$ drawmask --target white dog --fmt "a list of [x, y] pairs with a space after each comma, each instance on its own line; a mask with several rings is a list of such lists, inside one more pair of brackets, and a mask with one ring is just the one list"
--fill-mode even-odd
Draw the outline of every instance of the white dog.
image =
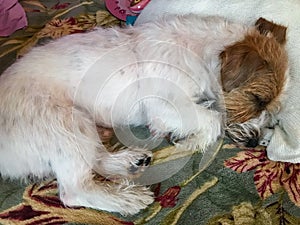
[[[84, 34], [74, 34], [35, 48], [5, 71], [0, 78], [0, 174], [14, 178], [24, 178], [31, 174], [38, 177], [55, 176], [58, 180], [60, 197], [64, 204], [71, 206], [83, 206], [128, 214], [133, 214], [144, 208], [153, 201], [152, 193], [144, 186], [129, 184], [127, 179], [138, 175], [150, 164], [151, 152], [134, 146], [131, 140], [129, 125], [148, 125], [157, 136], [171, 134], [171, 138], [177, 145], [190, 149], [204, 149], [212, 144], [222, 135], [226, 121], [231, 124], [258, 123], [258, 118], [271, 113], [269, 105], [276, 104], [278, 97], [284, 88], [287, 63], [284, 47], [285, 28], [279, 26], [280, 32], [263, 24], [272, 24], [273, 28], [278, 26], [264, 20], [259, 20], [257, 26], [249, 27], [228, 22], [221, 18], [212, 17], [204, 18], [195, 15], [166, 17], [156, 22], [128, 28], [100, 29]], [[96, 124], [117, 129], [117, 136], [127, 144], [128, 149], [110, 154], [100, 142], [96, 129]], [[259, 82], [269, 82], [278, 87], [276, 91], [268, 89], [261, 93], [251, 88]], [[253, 132], [241, 132], [239, 136], [235, 125], [234, 134], [238, 140], [253, 140]], [[102, 182], [95, 180], [95, 172], [109, 179], [118, 179], [119, 182]], [[228, 103], [228, 118], [226, 118], [223, 109]], [[223, 100], [223, 91], [225, 95], [225, 106]], [[275, 52], [277, 57], [269, 56]], [[243, 106], [238, 113], [238, 106]]]

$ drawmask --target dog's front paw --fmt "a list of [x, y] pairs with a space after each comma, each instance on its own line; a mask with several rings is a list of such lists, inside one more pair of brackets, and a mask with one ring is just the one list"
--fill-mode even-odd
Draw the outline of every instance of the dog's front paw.
[[186, 137], [185, 138], [181, 138], [178, 142], [175, 143], [175, 147], [188, 150], [199, 151], [204, 151], [210, 146], [216, 142], [222, 135], [222, 125], [220, 119], [216, 117], [217, 118], [205, 121], [202, 121], [202, 122], [197, 129], [199, 131], [186, 135]]

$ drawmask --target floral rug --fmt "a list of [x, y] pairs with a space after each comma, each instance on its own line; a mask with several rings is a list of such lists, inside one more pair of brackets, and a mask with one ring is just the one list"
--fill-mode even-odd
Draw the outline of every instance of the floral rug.
[[[212, 162], [208, 162], [203, 169], [199, 170], [199, 163], [204, 156], [200, 153], [177, 152], [172, 146], [163, 146], [154, 152], [154, 161], [151, 167], [163, 171], [169, 170], [171, 164], [177, 163], [186, 158], [187, 163], [171, 177], [151, 186], [155, 194], [155, 202], [146, 209], [134, 216], [124, 217], [116, 213], [110, 213], [81, 207], [67, 208], [60, 201], [57, 196], [57, 184], [55, 180], [48, 180], [26, 184], [21, 181], [0, 180], [0, 224], [40, 225], [73, 224], [117, 225], [121, 224], [178, 225], [202, 224], [217, 225], [300, 225], [300, 165], [270, 161], [267, 157], [264, 148], [246, 149], [238, 148], [227, 140], [223, 140], [217, 147], [217, 155], [211, 158]], [[107, 12], [103, 1], [85, 1], [23, 0], [19, 1], [25, 10], [28, 20], [28, 27], [22, 30], [17, 31], [10, 36], [0, 38], [0, 73], [6, 68], [33, 47], [46, 39], [54, 39], [69, 34], [88, 31], [97, 26], [119, 26], [124, 24]]]

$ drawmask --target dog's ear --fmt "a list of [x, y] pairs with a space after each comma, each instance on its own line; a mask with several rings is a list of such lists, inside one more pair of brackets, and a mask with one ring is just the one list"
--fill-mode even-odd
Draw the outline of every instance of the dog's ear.
[[280, 44], [285, 44], [286, 40], [286, 33], [287, 27], [280, 25], [276, 24], [265, 19], [261, 17], [256, 21], [255, 25], [261, 34], [266, 35], [270, 32], [272, 33], [272, 34], [275, 38]]

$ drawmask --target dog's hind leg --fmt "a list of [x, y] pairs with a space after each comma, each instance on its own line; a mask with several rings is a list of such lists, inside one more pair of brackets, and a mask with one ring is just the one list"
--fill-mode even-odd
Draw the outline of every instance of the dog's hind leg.
[[134, 214], [153, 202], [152, 192], [147, 189], [146, 187], [137, 185], [131, 184], [126, 180], [121, 181], [120, 184], [108, 181], [95, 179], [93, 172], [88, 166], [81, 161], [77, 163], [73, 160], [61, 162], [59, 166], [60, 170], [56, 175], [59, 185], [59, 191], [62, 202], [68, 206], [81, 206], [90, 207], [96, 209], [104, 210], [121, 213], [125, 215], [130, 214]]
[[[51, 165], [58, 180], [61, 200], [67, 205], [72, 206], [83, 206], [115, 212], [119, 212], [123, 214], [133, 214], [144, 208], [153, 201], [152, 193], [146, 187], [130, 184], [126, 178], [137, 175], [145, 169], [149, 165], [151, 158], [151, 152], [140, 150], [125, 150], [114, 153], [110, 153], [99, 143], [98, 136], [93, 120], [90, 118], [88, 113], [77, 108], [73, 108], [72, 115], [71, 124], [65, 126], [72, 135], [65, 135], [65, 141], [68, 145], [60, 156], [51, 158]], [[94, 179], [95, 172], [109, 179], [116, 179], [123, 180], [119, 183], [100, 181]]]
[[133, 214], [144, 208], [153, 202], [152, 192], [149, 191], [146, 187], [134, 185], [125, 180], [119, 184], [108, 181], [95, 179], [94, 174], [90, 167], [80, 160], [70, 159], [72, 160], [61, 162], [59, 166], [60, 171], [56, 174], [59, 185], [59, 191], [62, 202], [68, 206], [82, 206], [114, 212], [119, 212], [123, 214]]
[[[152, 192], [151, 192], [145, 187], [140, 185], [136, 185], [130, 184], [127, 180], [119, 184], [107, 181], [98, 181], [94, 179], [91, 173], [83, 174], [82, 173], [83, 177], [77, 177], [74, 179], [81, 179], [79, 180], [74, 180], [76, 184], [69, 181], [63, 182], [65, 181], [59, 178], [60, 197], [64, 203], [69, 206], [83, 206], [101, 210], [104, 210], [112, 212], [118, 212], [124, 215], [133, 214], [138, 213], [142, 209], [146, 208], [150, 204], [153, 202]], [[68, 178], [72, 179], [71, 177]]]

